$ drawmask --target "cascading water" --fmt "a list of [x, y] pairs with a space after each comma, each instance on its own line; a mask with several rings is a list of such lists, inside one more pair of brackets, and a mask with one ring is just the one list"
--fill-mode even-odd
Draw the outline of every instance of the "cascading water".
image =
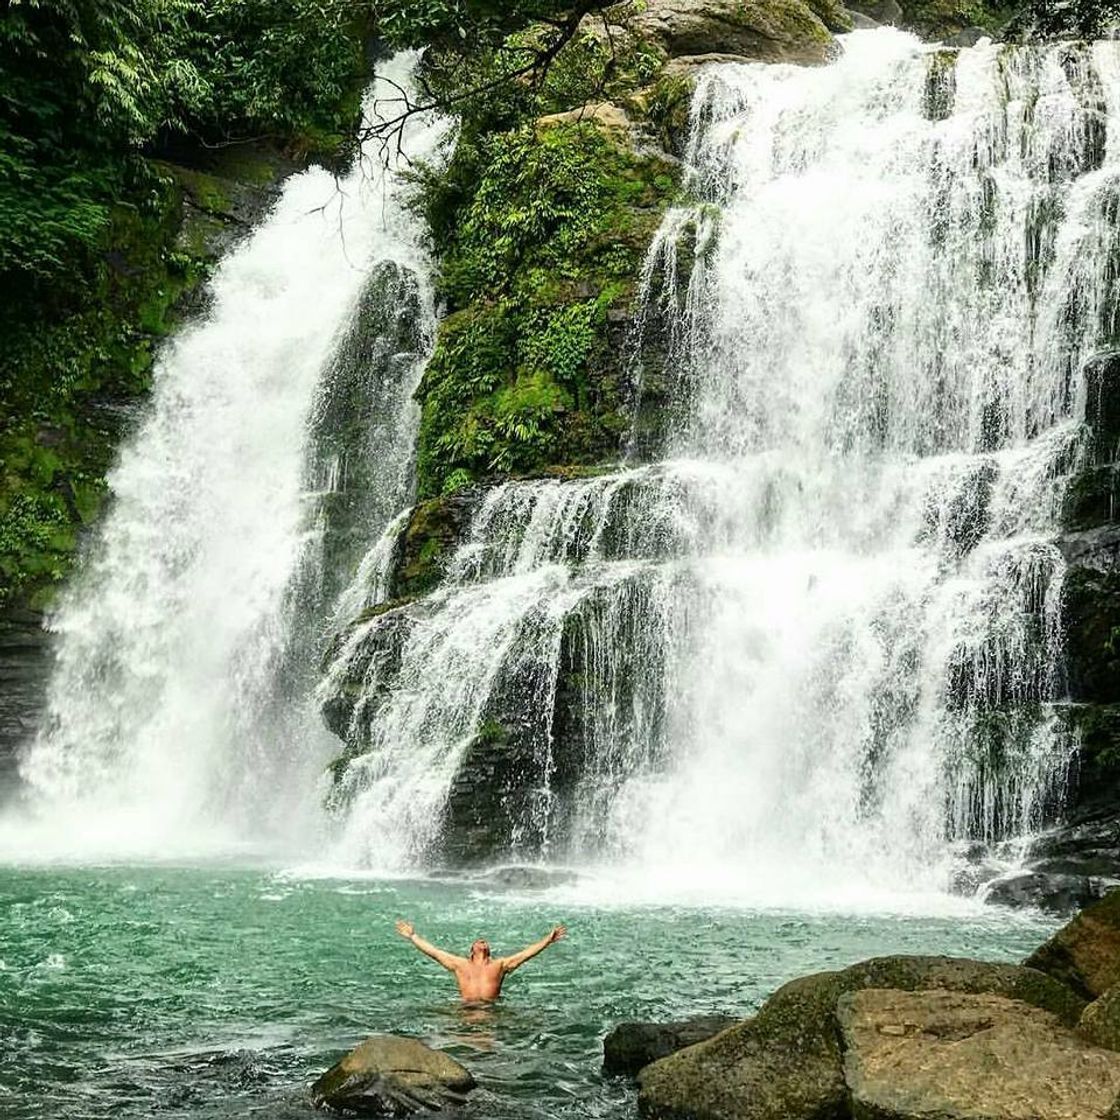
[[[407, 209], [395, 157], [385, 161], [375, 138], [340, 182], [319, 168], [292, 177], [266, 221], [222, 263], [213, 281], [213, 310], [175, 339], [159, 360], [151, 410], [111, 475], [112, 507], [80, 575], [52, 619], [59, 646], [44, 729], [21, 763], [30, 817], [10, 822], [11, 843], [21, 852], [155, 852], [208, 847], [277, 831], [290, 841], [316, 811], [315, 788], [328, 754], [321, 722], [300, 693], [331, 611], [333, 583], [362, 552], [409, 497], [416, 418], [412, 396], [432, 333], [434, 312], [420, 224]], [[369, 120], [393, 117], [417, 59], [403, 54], [380, 67], [364, 107]], [[446, 132], [446, 122], [412, 118], [401, 145], [412, 158], [433, 158]]]
[[[663, 889], [673, 878], [785, 901], [836, 890], [944, 889], [955, 841], [1012, 838], [1037, 825], [1061, 794], [1071, 746], [1053, 715], [1061, 693], [1061, 556], [1054, 544], [1064, 487], [1081, 453], [1084, 361], [1114, 333], [1120, 157], [1120, 43], [932, 49], [894, 30], [847, 35], [841, 59], [829, 67], [715, 66], [702, 71], [693, 102], [688, 181], [698, 205], [670, 212], [648, 257], [646, 319], [661, 321], [676, 382], [666, 461], [589, 479], [510, 482], [479, 500], [440, 588], [417, 603], [367, 610], [340, 638], [321, 695], [329, 721], [348, 741], [333, 800], [347, 820], [341, 858], [378, 867], [511, 855], [628, 863]], [[394, 538], [379, 545], [382, 597], [387, 597]]]

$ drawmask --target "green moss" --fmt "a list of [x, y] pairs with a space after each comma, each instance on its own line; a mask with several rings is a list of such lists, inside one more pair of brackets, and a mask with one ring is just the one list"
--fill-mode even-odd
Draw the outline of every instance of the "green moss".
[[539, 128], [527, 126], [491, 137], [456, 156], [479, 169], [477, 185], [452, 232], [449, 225], [440, 290], [454, 311], [442, 324], [436, 349], [418, 393], [423, 407], [418, 456], [420, 495], [447, 493], [488, 475], [532, 472], [553, 464], [598, 462], [616, 455], [627, 422], [621, 364], [611, 349], [610, 324], [630, 305], [645, 248], [676, 188], [676, 171], [666, 159], [636, 153], [592, 122], [570, 122]]
[[628, 102], [628, 107], [641, 116], [646, 124], [654, 133], [665, 150], [683, 156], [689, 131], [691, 102], [695, 84], [694, 79], [678, 71], [671, 71], [660, 76], [654, 83], [637, 93]]
[[9, 358], [0, 381], [3, 389], [0, 420], [0, 606], [19, 601], [42, 607], [48, 602], [57, 583], [66, 576], [82, 530], [96, 518], [106, 491], [104, 480], [120, 431], [119, 404], [147, 391], [155, 345], [175, 324], [177, 303], [205, 276], [205, 265], [176, 248], [180, 196], [173, 183], [152, 172], [143, 206], [119, 205], [112, 210], [104, 235], [103, 250], [80, 304], [44, 308], [6, 307], [2, 316]]
[[393, 597], [398, 601], [424, 595], [435, 587], [443, 577], [446, 561], [454, 551], [465, 528], [473, 502], [470, 494], [457, 493], [420, 502], [412, 512], [401, 543], [401, 557], [394, 578]]

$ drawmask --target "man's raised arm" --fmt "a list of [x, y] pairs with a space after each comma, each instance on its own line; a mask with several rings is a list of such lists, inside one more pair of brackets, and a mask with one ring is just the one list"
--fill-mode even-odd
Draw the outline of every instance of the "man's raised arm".
[[411, 942], [415, 947], [450, 971], [455, 971], [458, 967], [467, 963], [465, 959], [440, 949], [416, 934], [412, 924], [403, 920], [397, 920], [396, 925], [397, 932]]
[[511, 972], [555, 942], [563, 938], [566, 934], [566, 927], [560, 925], [555, 927], [541, 940], [530, 945], [519, 952], [506, 958], [502, 958], [500, 962], [505, 972]]

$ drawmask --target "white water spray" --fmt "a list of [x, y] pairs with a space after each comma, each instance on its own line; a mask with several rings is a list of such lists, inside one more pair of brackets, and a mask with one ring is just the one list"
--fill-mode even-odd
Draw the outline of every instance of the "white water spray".
[[[723, 66], [703, 70], [693, 104], [689, 183], [702, 205], [669, 213], [649, 257], [647, 314], [666, 317], [678, 398], [666, 462], [585, 481], [511, 483], [485, 497], [436, 594], [361, 623], [346, 636], [322, 692], [353, 752], [337, 791], [349, 823], [340, 858], [373, 866], [413, 866], [443, 855], [545, 857], [628, 866], [658, 894], [678, 886], [796, 904], [830, 882], [842, 896], [945, 888], [955, 840], [996, 840], [1034, 828], [1062, 790], [1070, 747], [1051, 714], [1061, 694], [1059, 504], [1081, 446], [1082, 364], [1110, 335], [1117, 240], [1110, 217], [1120, 186], [1120, 45], [992, 46], [950, 53], [889, 30], [846, 36], [843, 57], [831, 67]], [[472, 770], [498, 787], [489, 822], [468, 817]], [[470, 697], [468, 708], [444, 706], [451, 693]]]
[[[420, 344], [430, 341], [433, 308], [419, 224], [403, 205], [404, 188], [394, 159], [384, 166], [377, 141], [372, 140], [343, 180], [315, 168], [289, 179], [273, 211], [256, 231], [222, 262], [212, 282], [213, 309], [205, 319], [183, 331], [160, 356], [149, 413], [109, 478], [113, 502], [79, 576], [50, 621], [59, 643], [45, 727], [22, 761], [30, 817], [9, 822], [9, 842], [19, 855], [177, 852], [216, 848], [278, 830], [292, 842], [316, 815], [315, 791], [330, 739], [299, 696], [282, 696], [286, 718], [275, 719], [278, 668], [292, 655], [292, 629], [302, 604], [292, 590], [320, 560], [324, 493], [343, 485], [340, 460], [309, 462], [319, 385], [361, 317], [368, 279], [388, 265], [411, 278], [415, 316], [427, 317]], [[375, 372], [393, 382], [369, 390], [392, 415], [380, 415], [376, 454], [383, 466], [383, 500], [364, 530], [374, 540], [388, 517], [408, 500], [416, 417], [411, 398], [422, 362], [414, 353]], [[381, 68], [365, 106], [367, 119], [395, 116], [399, 88], [409, 82], [415, 56], [399, 56]], [[445, 122], [415, 119], [406, 130], [402, 146], [411, 158], [432, 158], [446, 132]]]

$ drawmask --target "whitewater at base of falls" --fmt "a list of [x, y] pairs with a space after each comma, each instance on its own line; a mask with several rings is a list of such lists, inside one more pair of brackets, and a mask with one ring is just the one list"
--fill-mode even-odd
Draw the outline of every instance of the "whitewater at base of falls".
[[[343, 179], [315, 167], [289, 179], [268, 218], [223, 260], [212, 280], [212, 311], [176, 335], [158, 359], [148, 414], [110, 475], [111, 506], [75, 580], [49, 621], [58, 646], [44, 729], [23, 757], [24, 806], [0, 823], [0, 851], [17, 858], [97, 859], [111, 854], [151, 857], [301, 848], [321, 825], [318, 789], [332, 743], [290, 667], [317, 663], [316, 633], [329, 623], [331, 603], [318, 604], [318, 617], [305, 618], [330, 534], [330, 500], [356, 472], [367, 472], [361, 530], [375, 540], [389, 517], [410, 500], [417, 409], [412, 398], [425, 354], [395, 352], [402, 299], [414, 349], [430, 346], [434, 313], [422, 228], [407, 208], [396, 166], [371, 139]], [[363, 447], [337, 433], [321, 386], [338, 384], [378, 413]], [[382, 65], [365, 102], [366, 119], [393, 116], [417, 58], [403, 54]], [[447, 132], [447, 122], [413, 118], [402, 139], [410, 158], [434, 158]], [[381, 465], [374, 478], [366, 458]]]
[[[1018, 843], [1060, 806], [1074, 743], [1055, 715], [1063, 693], [1061, 598], [1065, 564], [1056, 545], [1063, 494], [1083, 452], [1084, 362], [1112, 336], [1119, 241], [1112, 218], [1120, 192], [1120, 44], [939, 50], [894, 30], [845, 35], [843, 57], [826, 68], [726, 64], [701, 70], [693, 103], [687, 181], [699, 204], [669, 212], [647, 260], [644, 319], [661, 321], [676, 390], [666, 461], [588, 479], [511, 482], [478, 498], [440, 588], [421, 600], [364, 616], [343, 632], [319, 696], [349, 747], [333, 799], [347, 826], [335, 858], [344, 865], [408, 870], [450, 859], [530, 859], [628, 870], [634, 888], [801, 905], [806, 898], [938, 897], [975, 841], [1013, 862]], [[472, 809], [472, 771], [492, 775], [486, 820]]]

